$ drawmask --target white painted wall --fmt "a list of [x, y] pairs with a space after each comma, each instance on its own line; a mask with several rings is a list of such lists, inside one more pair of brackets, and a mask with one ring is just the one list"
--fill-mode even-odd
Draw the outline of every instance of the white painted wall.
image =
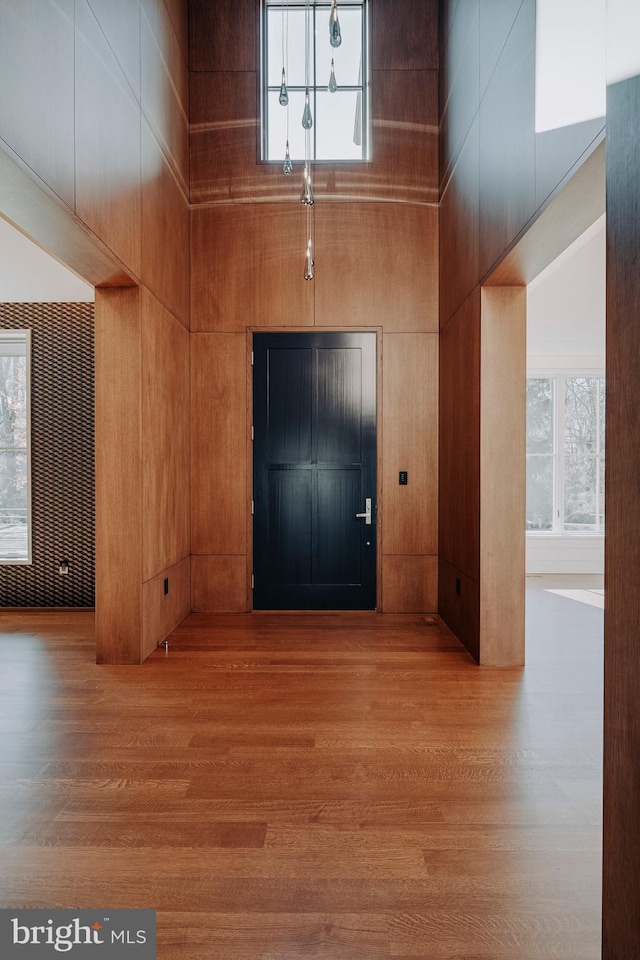
[[[604, 215], [538, 276], [527, 288], [527, 362], [528, 376], [562, 373], [604, 374], [605, 362], [606, 272], [606, 242], [605, 219]], [[562, 536], [533, 533], [527, 535], [527, 573], [604, 573], [604, 537], [569, 534]]]
[[587, 355], [598, 358], [604, 368], [606, 291], [605, 278], [606, 246], [604, 215], [542, 272], [527, 288], [527, 349], [529, 366], [537, 366], [546, 358], [555, 357], [568, 358]]
[[93, 302], [95, 289], [40, 248], [8, 221], [0, 217], [0, 302]]

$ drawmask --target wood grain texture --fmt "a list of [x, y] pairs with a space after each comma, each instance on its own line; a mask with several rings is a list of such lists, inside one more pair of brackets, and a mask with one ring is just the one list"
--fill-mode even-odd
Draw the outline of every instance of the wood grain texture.
[[[319, 198], [393, 199], [399, 202], [435, 203], [438, 199], [437, 142], [438, 125], [437, 106], [437, 70], [394, 70], [373, 72], [372, 81], [372, 157], [370, 163], [314, 164], [314, 191]], [[191, 197], [194, 202], [268, 199], [279, 201], [298, 198], [297, 178], [283, 176], [281, 163], [258, 163], [259, 121], [256, 65], [249, 71], [192, 72], [190, 79], [191, 113]]]
[[[191, 612], [191, 596], [190, 592], [191, 574], [191, 559], [187, 555], [184, 559], [162, 571], [152, 578], [145, 581], [142, 586], [142, 630], [141, 659], [145, 660], [157, 647], [185, 618]], [[165, 580], [168, 580], [168, 593], [165, 594]]]
[[[437, 73], [433, 71], [376, 72], [373, 79], [373, 135], [375, 145], [371, 162], [362, 164], [314, 163], [314, 191], [319, 197], [332, 198], [392, 199], [409, 202], [437, 202], [437, 122], [436, 103]], [[280, 163], [257, 163], [258, 114], [255, 73], [191, 73], [191, 182], [192, 198], [195, 202], [258, 199], [287, 200], [298, 193], [292, 188], [293, 179], [283, 176]]]
[[2, 215], [33, 240], [89, 282], [97, 286], [128, 286], [134, 283], [131, 274], [103, 243], [94, 236], [45, 185], [37, 182], [16, 156], [0, 151], [0, 208]]
[[0, 33], [0, 82], [4, 93], [0, 101], [0, 129], [2, 138], [15, 152], [71, 209], [75, 209], [74, 154], [74, 0], [26, 0], [18, 5], [10, 0], [1, 0], [0, 11], [2, 26]]
[[525, 663], [525, 538], [526, 516], [526, 287], [487, 287], [482, 290], [481, 302], [480, 525], [480, 663], [484, 665], [509, 666]]
[[442, 196], [439, 210], [440, 278], [439, 288], [440, 300], [440, 324], [444, 327], [475, 286], [479, 275], [479, 255], [480, 239], [479, 216], [480, 194], [479, 151], [479, 122], [476, 118], [455, 165]]
[[383, 613], [436, 613], [438, 608], [438, 555], [428, 556], [411, 555], [407, 556], [382, 556], [382, 602], [381, 609]]
[[247, 437], [248, 433], [246, 372], [247, 358], [245, 333], [240, 334], [198, 334], [191, 337], [192, 497], [191, 548], [193, 554], [235, 554], [247, 557]]
[[480, 261], [482, 274], [486, 273], [533, 215], [535, 206], [535, 0], [524, 0], [487, 88], [480, 107]]
[[244, 613], [250, 609], [248, 594], [247, 558], [243, 555], [223, 556], [191, 555], [191, 608], [194, 613]]
[[463, 4], [448, 4], [456, 8], [451, 23], [451, 28], [443, 42], [443, 53], [440, 72], [440, 178], [443, 189], [448, 180], [480, 105], [479, 18], [480, 0], [468, 0]]
[[287, 203], [223, 205], [193, 210], [191, 217], [191, 330], [196, 331], [244, 331], [249, 326], [304, 326], [313, 324], [314, 284], [304, 281], [304, 256], [306, 248], [306, 218], [297, 198]]
[[189, 0], [189, 46], [191, 71], [254, 71], [258, 62], [258, 5], [252, 0], [218, 0], [213, 4], [205, 0]]
[[316, 263], [315, 291], [316, 300], [315, 321], [317, 326], [383, 326], [385, 332], [434, 332], [438, 330], [437, 260], [437, 211], [436, 207], [401, 204], [334, 202], [315, 205]]
[[164, 0], [168, 10], [174, 30], [178, 39], [183, 56], [188, 65], [189, 62], [189, 52], [188, 48], [189, 42], [189, 0]]
[[[436, 334], [385, 334], [383, 338], [383, 423], [388, 426], [383, 435], [382, 466], [382, 527], [381, 548], [383, 555], [436, 554], [438, 549], [437, 500], [438, 467], [438, 339]], [[400, 470], [407, 470], [409, 483], [405, 486], [399, 486], [398, 475]]]
[[375, 70], [438, 70], [438, 0], [430, 0], [417, 4], [409, 0], [374, 0], [371, 6], [371, 35], [373, 66]]
[[[373, 161], [359, 170], [363, 182], [359, 194], [373, 198], [387, 196], [400, 200], [422, 202], [438, 202], [438, 72], [434, 70], [389, 70], [374, 72], [372, 79], [372, 115]], [[340, 185], [340, 175], [336, 179], [336, 188]]]
[[640, 754], [640, 718], [637, 705], [637, 690], [640, 679], [637, 652], [637, 627], [640, 603], [636, 574], [640, 546], [633, 532], [640, 515], [636, 468], [640, 439], [637, 411], [637, 377], [640, 342], [637, 321], [637, 306], [640, 287], [637, 267], [639, 186], [637, 177], [638, 161], [637, 117], [640, 110], [640, 77], [636, 77], [607, 87], [607, 420], [607, 533], [605, 547], [605, 572], [607, 588], [605, 639], [605, 716], [604, 739], [605, 767], [604, 812], [603, 953], [606, 960], [637, 954], [640, 892], [640, 859], [633, 816], [640, 802], [640, 780], [638, 769]]
[[580, 165], [604, 139], [605, 133], [604, 119], [598, 119], [536, 134], [536, 204], [538, 208], [546, 202], [568, 176], [572, 176]]
[[76, 171], [76, 213], [139, 277], [141, 260], [140, 108], [116, 58], [86, 1], [81, 0], [76, 4], [75, 141]]
[[440, 554], [438, 574], [438, 611], [475, 660], [479, 663], [480, 653], [480, 589], [478, 580], [467, 576]]
[[149, 580], [190, 554], [190, 440], [189, 333], [146, 289], [141, 289], [141, 374], [142, 406], [141, 439], [143, 463], [143, 580]]
[[516, 17], [522, 5], [523, 0], [482, 0], [479, 5], [480, 91], [480, 96], [484, 93], [503, 51], [510, 33], [513, 28]]
[[534, 132], [534, 77], [535, 13], [533, 0], [494, 0], [460, 3], [451, 1], [441, 5], [441, 108], [440, 149], [442, 196], [440, 211], [440, 320], [442, 329], [440, 372], [440, 612], [475, 656], [480, 656], [479, 592], [482, 587], [479, 558], [483, 545], [480, 523], [479, 467], [480, 447], [480, 284], [516, 286], [531, 280], [599, 215], [593, 211], [603, 209], [602, 162], [586, 128], [547, 137]]
[[522, 236], [487, 279], [489, 285], [519, 285], [531, 281], [605, 212], [605, 144], [601, 141], [576, 169]]
[[524, 680], [521, 669], [479, 669], [437, 617], [364, 614], [190, 616], [139, 669], [94, 665], [91, 614], [0, 613], [0, 700], [9, 707], [0, 716], [0, 792], [3, 877], [0, 906], [50, 907], [99, 902], [130, 908], [153, 905], [158, 912], [158, 957], [162, 960], [297, 960], [301, 957], [390, 960], [394, 957], [478, 957], [487, 960], [596, 960], [599, 956], [601, 613], [590, 606], [579, 630], [572, 615], [576, 603], [539, 589], [530, 604], [536, 663]]
[[152, 132], [143, 120], [142, 135], [142, 169], [143, 173], [142, 194], [142, 278], [158, 299], [188, 328], [189, 322], [189, 211], [185, 196]]
[[146, 118], [184, 192], [188, 194], [189, 176], [189, 86], [188, 66], [167, 6], [158, 0], [141, 0], [141, 105]]
[[291, 178], [284, 177], [280, 164], [257, 164], [259, 129], [257, 95], [257, 76], [255, 70], [247, 72], [192, 72], [190, 76], [190, 185], [192, 202], [237, 199], [259, 196], [266, 192], [278, 194], [292, 193]]
[[140, 3], [127, 0], [86, 0], [90, 7], [137, 99], [140, 99], [141, 49], [140, 28]]
[[139, 290], [115, 290], [96, 290], [95, 310], [96, 504], [96, 657], [98, 663], [141, 663], [142, 520], [140, 506], [142, 494], [142, 453], [140, 445], [141, 398], [140, 391], [141, 347]]
[[479, 513], [480, 401], [480, 289], [476, 288], [443, 330], [440, 339], [440, 414], [439, 525], [440, 555], [453, 566], [477, 582], [479, 578], [479, 546], [478, 535]]

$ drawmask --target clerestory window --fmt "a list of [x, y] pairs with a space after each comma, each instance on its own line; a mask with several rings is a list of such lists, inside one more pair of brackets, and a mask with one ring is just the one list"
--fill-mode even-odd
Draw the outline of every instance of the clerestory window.
[[[310, 161], [366, 161], [370, 158], [368, 56], [368, 0], [355, 0], [337, 3], [341, 41], [338, 47], [331, 46], [329, 32], [332, 4], [328, 2], [301, 2], [294, 0], [262, 0], [261, 114], [262, 126], [262, 160], [283, 162], [288, 139], [291, 160], [300, 162], [305, 160], [305, 130], [302, 125], [306, 89], [308, 88], [313, 125], [310, 131]], [[283, 70], [288, 104], [281, 105]]]

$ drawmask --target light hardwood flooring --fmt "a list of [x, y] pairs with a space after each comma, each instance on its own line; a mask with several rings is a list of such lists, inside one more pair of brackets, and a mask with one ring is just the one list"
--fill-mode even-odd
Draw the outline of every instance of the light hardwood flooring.
[[546, 590], [541, 578], [530, 581], [527, 669], [477, 668], [452, 635], [434, 617], [363, 614], [191, 616], [141, 668], [94, 665], [91, 613], [0, 613], [0, 856], [0, 906], [147, 908], [158, 910], [158, 958], [166, 960], [595, 960], [600, 955], [602, 610]]

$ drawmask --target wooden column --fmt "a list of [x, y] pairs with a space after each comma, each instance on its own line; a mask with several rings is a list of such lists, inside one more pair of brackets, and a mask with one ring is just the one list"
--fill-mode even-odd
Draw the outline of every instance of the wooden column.
[[607, 96], [607, 344], [606, 485], [607, 507], [605, 551], [606, 614], [605, 625], [604, 810], [603, 939], [603, 960], [636, 960], [640, 955], [640, 843], [638, 839], [638, 817], [640, 809], [640, 648], [639, 644], [640, 592], [637, 580], [640, 567], [640, 330], [638, 311], [640, 300], [640, 136], [640, 75], [610, 85]]
[[524, 663], [525, 643], [525, 565], [526, 439], [525, 397], [526, 375], [526, 287], [484, 287], [481, 292], [480, 473], [480, 634], [479, 658], [482, 665], [518, 665]]
[[141, 646], [142, 558], [142, 487], [140, 294], [138, 289], [96, 289], [95, 309], [96, 499], [96, 658], [98, 663], [140, 663], [142, 659]]

